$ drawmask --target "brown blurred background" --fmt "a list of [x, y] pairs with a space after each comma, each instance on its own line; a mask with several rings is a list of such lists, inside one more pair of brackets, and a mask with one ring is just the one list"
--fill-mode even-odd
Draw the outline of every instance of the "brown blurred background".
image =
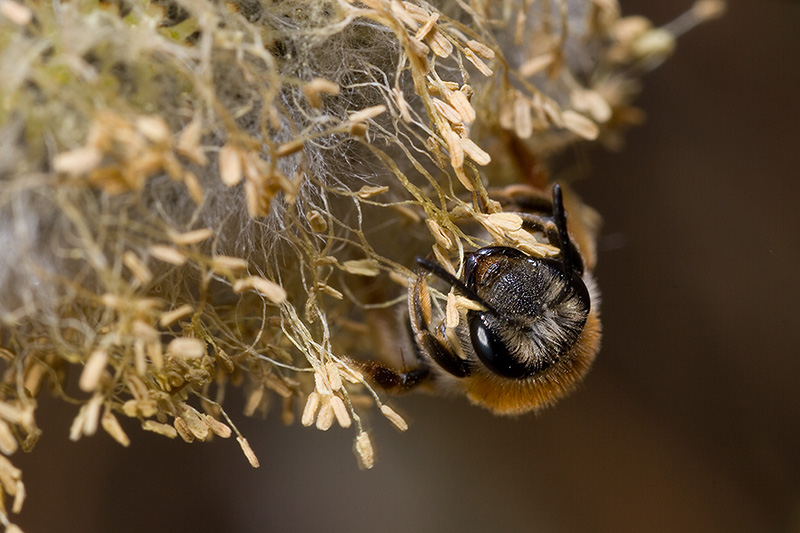
[[[379, 416], [371, 420], [379, 461], [374, 471], [359, 472], [351, 450], [353, 431], [283, 427], [273, 412], [266, 421], [235, 416], [262, 462], [260, 470], [251, 469], [233, 441], [188, 445], [127, 427], [133, 443], [125, 450], [104, 434], [72, 444], [67, 437], [74, 408], [43, 398], [39, 417], [45, 432], [34, 453], [13, 458], [23, 470], [29, 498], [18, 522], [29, 532], [324, 531], [800, 531], [800, 237], [800, 2], [785, 0], [732, 1], [727, 17], [682, 37], [675, 57], [647, 77], [639, 105], [648, 112], [648, 122], [630, 133], [623, 153], [578, 152], [591, 161], [590, 177], [576, 187], [605, 218], [598, 275], [604, 295], [604, 348], [582, 390], [540, 417], [496, 418], [460, 400], [412, 396], [398, 403], [413, 423], [407, 434], [398, 434]], [[624, 13], [645, 15], [663, 25], [691, 3], [622, 0]]]

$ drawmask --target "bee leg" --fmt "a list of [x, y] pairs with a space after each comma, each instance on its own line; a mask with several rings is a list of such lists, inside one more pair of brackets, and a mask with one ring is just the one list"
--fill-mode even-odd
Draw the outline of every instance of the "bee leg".
[[421, 359], [430, 358], [444, 370], [457, 377], [465, 377], [469, 375], [470, 371], [466, 361], [462, 359], [451, 349], [447, 345], [446, 341], [437, 337], [429, 331], [431, 312], [430, 296], [423, 278], [419, 277], [412, 287], [409, 296], [409, 320], [412, 333], [412, 340]]
[[465, 377], [469, 375], [470, 371], [466, 361], [460, 358], [457, 354], [447, 347], [445, 343], [426, 330], [422, 330], [419, 335], [413, 339], [418, 350], [431, 358], [444, 370], [457, 377]]
[[408, 392], [429, 381], [431, 374], [428, 366], [423, 364], [419, 367], [399, 372], [381, 363], [374, 361], [360, 361], [358, 362], [353, 362], [372, 382], [382, 389], [390, 393], [395, 393]]

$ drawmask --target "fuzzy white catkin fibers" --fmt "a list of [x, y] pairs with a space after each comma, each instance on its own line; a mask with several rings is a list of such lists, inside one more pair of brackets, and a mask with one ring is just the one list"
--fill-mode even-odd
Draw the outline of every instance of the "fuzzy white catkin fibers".
[[[266, 169], [249, 166], [246, 158], [234, 162], [247, 183], [229, 189], [221, 180], [215, 156], [231, 154], [220, 131], [202, 136], [202, 152], [195, 159], [209, 158], [209, 163], [186, 166], [202, 187], [203, 201], [198, 207], [196, 194], [164, 165], [156, 165], [143, 184], [113, 191], [109, 186], [83, 190], [80, 180], [70, 182], [48, 170], [49, 153], [42, 150], [48, 141], [57, 154], [100, 153], [72, 145], [83, 130], [92, 136], [92, 116], [78, 114], [66, 101], [47, 104], [59, 119], [33, 131], [37, 110], [21, 105], [12, 119], [0, 125], [0, 178], [4, 185], [0, 197], [0, 323], [15, 325], [23, 318], [54, 322], [80, 291], [119, 293], [127, 283], [127, 271], [117, 267], [121, 254], [131, 250], [159, 277], [186, 274], [146, 252], [153, 245], [161, 245], [164, 227], [181, 232], [203, 227], [213, 230], [216, 240], [198, 248], [204, 254], [226, 253], [246, 260], [275, 277], [286, 271], [285, 246], [298, 229], [291, 211], [328, 213], [351, 224], [353, 205], [331, 196], [330, 190], [356, 191], [365, 185], [375, 187], [390, 186], [395, 199], [398, 184], [394, 174], [357, 140], [330, 129], [331, 120], [345, 120], [351, 113], [396, 101], [391, 92], [401, 90], [404, 108], [373, 117], [382, 128], [372, 128], [366, 142], [410, 143], [408, 149], [419, 143], [391, 126], [393, 115], [413, 109], [416, 118], [426, 114], [408, 73], [397, 75], [400, 47], [396, 32], [369, 19], [353, 17], [346, 6], [328, 2], [279, 2], [266, 4], [240, 0], [235, 17], [247, 17], [249, 24], [230, 18], [248, 30], [257, 29], [269, 37], [267, 68], [257, 54], [234, 52], [233, 36], [218, 29], [220, 45], [196, 65], [211, 64], [215, 99], [229, 110], [241, 131], [259, 139], [267, 128], [277, 145], [294, 147], [272, 167], [279, 177], [269, 187], [284, 189], [282, 195], [254, 184]], [[514, 31], [498, 31], [493, 37], [513, 67], [530, 58], [529, 37], [542, 33], [544, 25], [565, 20], [569, 31], [564, 47], [573, 76], [593, 67], [595, 41], [586, 38], [586, 23], [592, 1], [549, 2], [549, 13], [538, 2], [523, 17], [508, 20]], [[103, 49], [107, 55], [98, 61], [111, 63], [115, 54], [127, 53], [130, 40], [142, 41], [142, 62], [156, 61], [148, 52], [157, 48], [167, 60], [191, 61], [184, 50], [154, 33], [152, 46], [139, 31], [108, 15], [99, 18], [76, 17], [72, 33], [84, 35], [83, 50]], [[148, 110], [164, 117], [156, 119], [143, 115], [133, 123], [138, 143], [170, 144], [186, 122], [169, 93], [187, 80], [175, 74], [157, 87], [167, 96]], [[259, 84], [246, 81], [252, 73], [269, 73], [278, 96], [266, 116]], [[441, 13], [469, 25], [469, 17], [456, 2], [438, 2]], [[436, 74], [460, 84], [464, 82], [453, 61], [442, 58]], [[539, 84], [556, 101], [568, 101], [557, 81], [541, 74]], [[431, 23], [442, 21], [429, 16], [422, 43], [447, 44]], [[400, 19], [421, 26], [426, 10], [409, 6]], [[35, 60], [17, 65], [17, 74], [24, 79], [42, 67]], [[36, 47], [36, 40], [20, 40], [17, 50], [5, 50], [20, 56]], [[452, 99], [473, 122], [472, 110], [460, 91]], [[414, 165], [407, 157], [394, 158], [401, 172], [413, 174]], [[467, 80], [476, 92], [489, 81], [476, 72]], [[473, 39], [470, 46], [488, 58], [495, 52]], [[97, 67], [87, 64], [78, 74], [90, 80]], [[291, 140], [299, 129], [312, 137], [301, 144]], [[306, 89], [283, 80], [308, 80]], [[122, 73], [118, 83], [154, 81], [129, 80]], [[256, 220], [248, 214], [248, 209], [264, 214]], [[359, 240], [340, 229], [340, 238]], [[107, 154], [98, 166], [113, 164]], [[124, 65], [136, 64], [137, 59], [124, 58]], [[173, 292], [165, 297], [185, 300]], [[96, 185], [101, 179], [96, 175], [89, 181]], [[386, 209], [377, 217], [393, 216]], [[396, 249], [407, 248], [399, 238]], [[243, 66], [232, 59], [244, 56]], [[139, 161], [153, 155], [144, 151]], [[287, 195], [287, 183], [296, 189]], [[414, 119], [427, 129], [426, 120]], [[415, 164], [430, 165], [424, 158]], [[304, 259], [296, 255], [288, 263]], [[390, 148], [385, 153], [400, 154]]]

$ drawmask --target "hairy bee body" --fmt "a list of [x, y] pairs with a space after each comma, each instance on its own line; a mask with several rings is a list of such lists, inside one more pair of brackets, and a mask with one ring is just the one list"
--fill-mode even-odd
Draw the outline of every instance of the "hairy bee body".
[[[568, 204], [582, 216], [571, 217], [568, 232], [565, 205], [560, 186], [555, 185], [550, 199], [539, 190], [524, 186], [515, 186], [490, 193], [505, 211], [519, 214], [526, 231], [560, 250], [556, 257], [534, 257], [516, 248], [500, 245], [483, 247], [466, 254], [459, 278], [429, 259], [417, 259], [420, 270], [408, 289], [408, 323], [417, 360], [413, 368], [398, 373], [378, 363], [369, 363], [363, 366], [374, 382], [387, 390], [408, 390], [425, 383], [431, 384], [438, 390], [454, 390], [463, 393], [471, 402], [499, 414], [518, 414], [537, 410], [551, 405], [574, 389], [588, 371], [600, 347], [599, 293], [591, 273], [595, 261], [594, 240], [596, 225], [593, 213], [576, 199], [569, 199]], [[461, 309], [455, 325], [433, 306], [428, 281], [431, 274], [471, 303], [468, 309]]]

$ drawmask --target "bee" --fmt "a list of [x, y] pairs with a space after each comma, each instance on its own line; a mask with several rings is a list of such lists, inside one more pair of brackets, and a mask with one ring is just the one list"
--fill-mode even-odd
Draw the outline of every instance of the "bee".
[[[381, 363], [365, 362], [360, 365], [374, 383], [388, 392], [408, 391], [424, 385], [461, 392], [473, 403], [499, 414], [510, 415], [539, 410], [552, 404], [573, 390], [589, 369], [600, 347], [599, 293], [591, 273], [594, 263], [593, 230], [578, 220], [568, 232], [567, 217], [560, 185], [553, 185], [551, 198], [547, 198], [539, 190], [524, 186], [514, 186], [491, 195], [508, 212], [515, 212], [522, 218], [524, 230], [540, 235], [559, 250], [555, 257], [534, 257], [516, 248], [505, 246], [487, 246], [465, 255], [461, 277], [457, 277], [436, 262], [426, 258], [417, 258], [419, 270], [408, 291], [408, 327], [417, 362], [405, 371], [396, 371]], [[456, 293], [470, 301], [470, 308], [455, 327], [447, 328], [444, 317], [435, 322], [427, 279], [432, 276], [451, 286]]]

